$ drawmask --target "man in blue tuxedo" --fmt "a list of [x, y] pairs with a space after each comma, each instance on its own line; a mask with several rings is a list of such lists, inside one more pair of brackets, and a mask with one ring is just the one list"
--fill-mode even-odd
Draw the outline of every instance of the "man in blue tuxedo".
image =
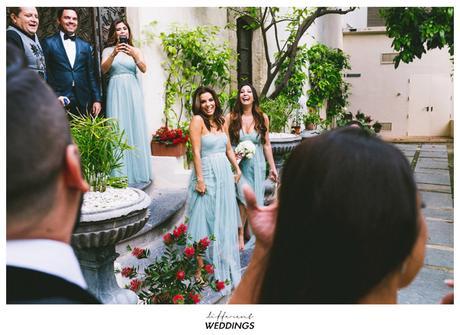
[[82, 176], [78, 148], [72, 143], [67, 116], [55, 94], [36, 72], [27, 68], [24, 54], [16, 47], [8, 42], [7, 53], [7, 108], [6, 112], [7, 126], [7, 225], [6, 259], [7, 269], [6, 295], [8, 304], [55, 303], [63, 304], [72, 303], [88, 304], [99, 303], [97, 299], [87, 291], [87, 285], [80, 268], [79, 263], [70, 244], [72, 232], [79, 219], [83, 193], [88, 190], [88, 186]]
[[94, 69], [94, 64], [91, 44], [76, 36], [76, 31], [78, 27], [78, 15], [76, 9], [72, 8], [59, 8], [57, 19], [60, 31], [44, 40], [42, 44], [47, 66], [47, 79], [48, 83], [54, 90], [58, 96], [61, 104], [65, 105], [65, 96], [70, 100], [70, 111], [73, 113], [84, 114], [88, 111], [97, 116], [101, 110], [101, 96]]

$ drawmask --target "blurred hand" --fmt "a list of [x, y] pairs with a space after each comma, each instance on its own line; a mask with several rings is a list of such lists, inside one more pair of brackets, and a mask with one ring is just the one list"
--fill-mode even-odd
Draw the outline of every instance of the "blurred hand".
[[258, 207], [256, 197], [252, 189], [248, 185], [244, 185], [243, 190], [246, 201], [246, 209], [249, 222], [256, 237], [256, 242], [267, 251], [272, 245], [274, 236], [277, 217], [278, 205], [277, 201], [268, 206]]
[[[443, 297], [441, 301], [441, 304], [454, 304], [454, 293], [452, 292], [450, 292]], [[454, 287], [454, 281], [451, 279], [449, 279], [445, 281], [446, 285], [452, 288]]]
[[99, 112], [100, 114], [101, 108], [101, 103], [99, 102], [94, 102], [92, 106], [92, 113], [94, 116], [98, 116]]
[[200, 195], [204, 195], [206, 192], [206, 186], [204, 182], [205, 181], [197, 181], [195, 189]]
[[272, 181], [276, 183], [278, 180], [278, 173], [276, 169], [270, 169], [269, 176], [269, 177]]
[[236, 183], [238, 183], [240, 179], [242, 174], [240, 169], [239, 168], [236, 172], [235, 176], [234, 174], [235, 182]]

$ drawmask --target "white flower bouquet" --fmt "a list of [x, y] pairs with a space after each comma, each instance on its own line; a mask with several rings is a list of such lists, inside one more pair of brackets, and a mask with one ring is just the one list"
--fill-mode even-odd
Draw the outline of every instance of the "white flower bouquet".
[[247, 140], [239, 143], [235, 149], [235, 153], [237, 157], [238, 163], [243, 159], [247, 158], [248, 159], [252, 159], [255, 153], [256, 149], [255, 144], [251, 141]]

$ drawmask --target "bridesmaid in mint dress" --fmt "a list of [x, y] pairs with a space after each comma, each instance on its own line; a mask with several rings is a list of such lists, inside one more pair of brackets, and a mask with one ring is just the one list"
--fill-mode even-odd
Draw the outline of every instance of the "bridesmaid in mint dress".
[[[193, 153], [193, 169], [189, 188], [186, 215], [188, 219], [189, 231], [194, 241], [213, 234], [216, 240], [212, 244], [207, 256], [213, 265], [216, 279], [221, 280], [229, 279], [234, 288], [239, 282], [241, 277], [238, 244], [238, 228], [241, 223], [236, 200], [235, 181], [239, 180], [241, 173], [228, 137], [227, 128], [216, 93], [208, 87], [198, 87], [193, 96], [193, 117], [190, 124], [190, 135]], [[231, 291], [231, 287], [227, 286], [221, 293], [227, 296]], [[232, 173], [231, 164], [235, 168], [236, 176]]]
[[140, 50], [133, 46], [131, 31], [128, 23], [122, 20], [115, 20], [112, 24], [109, 31], [108, 47], [103, 50], [101, 66], [103, 73], [109, 73], [109, 81], [107, 90], [106, 111], [106, 116], [118, 120], [120, 128], [124, 130], [129, 144], [135, 148], [125, 152], [122, 167], [112, 172], [116, 176], [127, 176], [129, 185], [147, 183], [151, 180], [152, 174], [150, 160], [149, 138], [145, 126], [146, 125], [143, 104], [143, 97], [141, 87], [137, 75], [138, 68], [143, 74], [147, 68]]
[[226, 123], [229, 124], [229, 133], [232, 145], [235, 147], [240, 143], [244, 141], [249, 141], [253, 142], [256, 148], [256, 152], [252, 158], [245, 158], [240, 161], [242, 176], [237, 188], [237, 196], [239, 204], [242, 226], [239, 230], [239, 246], [242, 251], [244, 248], [245, 239], [249, 239], [250, 231], [247, 223], [246, 204], [242, 190], [242, 185], [246, 184], [250, 185], [256, 196], [258, 206], [264, 206], [264, 183], [266, 175], [266, 160], [270, 168], [269, 178], [276, 182], [278, 178], [277, 172], [273, 157], [269, 136], [269, 120], [266, 114], [263, 113], [259, 107], [258, 95], [254, 87], [250, 84], [242, 84], [239, 89], [239, 96], [231, 113], [226, 115]]

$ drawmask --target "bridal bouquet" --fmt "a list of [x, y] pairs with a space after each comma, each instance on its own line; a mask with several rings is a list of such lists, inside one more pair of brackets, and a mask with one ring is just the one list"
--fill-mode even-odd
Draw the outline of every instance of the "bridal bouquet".
[[255, 153], [256, 149], [255, 144], [251, 141], [247, 140], [239, 143], [235, 149], [235, 153], [237, 157], [238, 161], [238, 163], [243, 159], [247, 158], [248, 159], [252, 159]]

